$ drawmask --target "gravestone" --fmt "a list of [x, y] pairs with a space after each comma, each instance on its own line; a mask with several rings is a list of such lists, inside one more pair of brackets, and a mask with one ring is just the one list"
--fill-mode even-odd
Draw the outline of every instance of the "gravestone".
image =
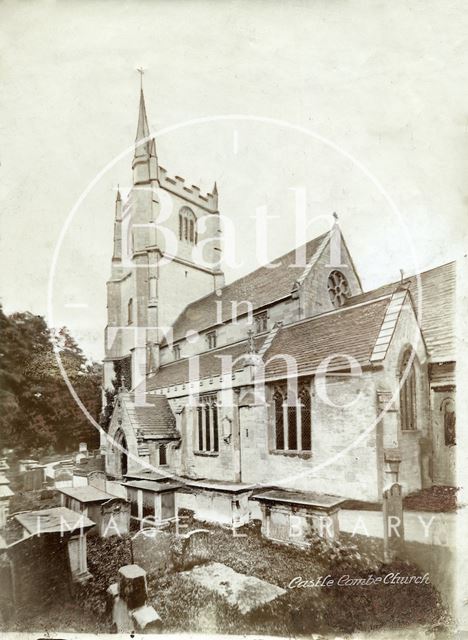
[[119, 582], [110, 585], [107, 591], [110, 602], [110, 608], [112, 612], [112, 620], [115, 630], [120, 633], [139, 631], [159, 631], [162, 625], [161, 619], [153, 607], [147, 604], [147, 592], [146, 571], [141, 567], [135, 564], [122, 566], [119, 570]]
[[105, 492], [106, 490], [106, 476], [104, 472], [100, 471], [93, 471], [88, 474], [88, 485], [92, 486]]
[[132, 541], [133, 555], [135, 562], [140, 565], [148, 572], [158, 574], [162, 574], [173, 568], [171, 544], [171, 535], [152, 527], [145, 529], [141, 529]]
[[100, 529], [101, 535], [107, 536], [128, 534], [130, 527], [130, 503], [127, 501], [120, 498], [112, 498], [101, 505], [101, 512]]
[[384, 541], [384, 557], [386, 562], [390, 562], [401, 555], [404, 545], [404, 530], [403, 509], [402, 488], [400, 484], [396, 483], [383, 492]]

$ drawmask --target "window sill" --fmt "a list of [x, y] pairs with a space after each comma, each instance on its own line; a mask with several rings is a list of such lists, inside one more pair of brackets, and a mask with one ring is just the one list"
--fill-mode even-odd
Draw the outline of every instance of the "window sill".
[[194, 455], [198, 456], [207, 457], [215, 457], [219, 455], [219, 451], [193, 451]]
[[420, 430], [418, 429], [401, 429], [401, 433], [404, 434], [420, 433]]
[[312, 458], [312, 451], [303, 451], [283, 450], [279, 450], [275, 449], [270, 451], [271, 454], [276, 455], [281, 455], [289, 457], [294, 457], [304, 459], [308, 459]]

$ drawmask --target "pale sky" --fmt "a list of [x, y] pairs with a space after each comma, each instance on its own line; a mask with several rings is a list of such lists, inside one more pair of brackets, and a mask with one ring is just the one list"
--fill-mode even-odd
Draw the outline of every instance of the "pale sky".
[[[468, 81], [468, 13], [465, 0], [394, 0], [390, 1], [340, 0], [235, 2], [209, 1], [106, 2], [4, 2], [0, 5], [2, 90], [0, 101], [1, 296], [5, 311], [25, 310], [48, 315], [48, 282], [54, 250], [66, 218], [92, 180], [134, 141], [137, 119], [139, 79], [136, 67], [143, 66], [146, 103], [151, 128], [154, 132], [199, 118], [236, 115], [284, 121], [297, 129], [265, 121], [232, 118], [188, 125], [156, 137], [160, 163], [173, 175], [180, 175], [206, 192], [217, 180], [221, 212], [233, 221], [240, 268], [225, 268], [228, 282], [255, 268], [255, 210], [264, 204], [273, 217], [268, 230], [268, 252], [271, 259], [295, 247], [293, 188], [307, 189], [308, 217], [327, 216], [311, 223], [306, 240], [330, 227], [333, 210], [339, 213], [340, 224], [365, 289], [398, 279], [400, 267], [408, 274], [461, 257], [467, 241], [468, 170], [468, 123], [466, 93]], [[68, 228], [58, 257], [52, 300], [54, 324], [67, 324], [87, 354], [101, 359], [106, 318], [106, 281], [110, 273], [115, 186], [131, 184], [130, 154], [105, 173], [82, 202]], [[360, 162], [389, 195], [402, 214], [397, 217], [373, 181], [358, 166], [318, 138], [325, 139]]]

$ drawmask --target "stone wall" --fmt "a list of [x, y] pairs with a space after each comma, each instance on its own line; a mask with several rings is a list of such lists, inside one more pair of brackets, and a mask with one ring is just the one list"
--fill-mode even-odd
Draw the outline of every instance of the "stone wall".
[[305, 279], [300, 291], [301, 307], [301, 317], [308, 317], [334, 310], [329, 294], [327, 284], [328, 278], [331, 272], [337, 269], [343, 273], [348, 283], [350, 295], [356, 295], [362, 291], [358, 277], [356, 273], [349, 253], [343, 240], [341, 238], [340, 266], [332, 266], [330, 251], [331, 244], [329, 243], [318, 258], [313, 268]]
[[[429, 395], [428, 364], [426, 349], [412, 308], [408, 298], [402, 308], [381, 370], [376, 373], [376, 383], [379, 390], [389, 391], [395, 398], [393, 409], [385, 414], [382, 420], [384, 435], [390, 431], [395, 434], [398, 447], [401, 454], [401, 461], [398, 481], [402, 486], [404, 495], [413, 492], [431, 484], [428, 461], [422, 459], [425, 451], [432, 438]], [[416, 373], [416, 403], [417, 429], [413, 431], [402, 431], [401, 426], [401, 419], [398, 389], [400, 382], [400, 369], [403, 355], [410, 345], [414, 348], [417, 356], [414, 362]]]
[[[378, 493], [376, 437], [373, 428], [366, 435], [365, 430], [374, 424], [376, 416], [376, 394], [372, 373], [364, 372], [360, 378], [338, 377], [329, 379], [327, 386], [329, 397], [333, 401], [350, 407], [331, 407], [320, 398], [311, 383], [310, 388], [312, 399], [312, 450], [310, 455], [302, 454], [275, 452], [273, 448], [274, 421], [271, 407], [259, 406], [240, 408], [242, 449], [242, 482], [284, 486], [284, 488], [319, 491], [357, 499], [374, 501], [380, 498]], [[363, 438], [356, 443], [359, 437]]]

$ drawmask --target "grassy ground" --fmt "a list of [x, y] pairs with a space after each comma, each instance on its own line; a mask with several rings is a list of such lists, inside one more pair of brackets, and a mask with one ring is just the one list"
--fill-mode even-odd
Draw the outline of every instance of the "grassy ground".
[[[392, 571], [407, 575], [421, 574], [416, 568], [404, 563], [382, 566], [371, 551], [364, 553], [349, 544], [326, 545], [315, 538], [309, 551], [268, 542], [260, 534], [258, 524], [252, 523], [241, 530], [245, 537], [233, 537], [232, 531], [216, 526], [202, 526], [211, 530], [211, 535], [197, 544], [184, 546], [175, 537], [171, 555], [176, 570], [148, 574], [149, 600], [161, 616], [165, 633], [178, 632], [236, 634], [259, 634], [289, 636], [366, 631], [400, 627], [408, 630], [416, 625], [433, 630], [442, 629], [449, 620], [437, 593], [431, 585], [343, 587], [288, 589], [289, 581], [298, 576], [310, 580], [330, 574], [335, 580], [345, 574], [355, 577], [366, 577], [370, 574], [383, 575]], [[11, 623], [9, 628], [13, 630], [110, 632], [110, 625], [105, 613], [107, 587], [116, 580], [119, 567], [131, 562], [130, 535], [124, 538], [115, 537], [105, 540], [95, 537], [88, 539], [88, 564], [94, 580], [77, 592], [74, 601], [61, 608], [52, 604], [48, 612], [43, 611], [25, 621]], [[198, 585], [179, 573], [203, 562], [221, 562], [240, 573], [256, 576], [286, 589], [286, 593], [269, 604], [244, 615], [215, 593]], [[200, 523], [192, 523], [191, 528], [197, 528]]]

